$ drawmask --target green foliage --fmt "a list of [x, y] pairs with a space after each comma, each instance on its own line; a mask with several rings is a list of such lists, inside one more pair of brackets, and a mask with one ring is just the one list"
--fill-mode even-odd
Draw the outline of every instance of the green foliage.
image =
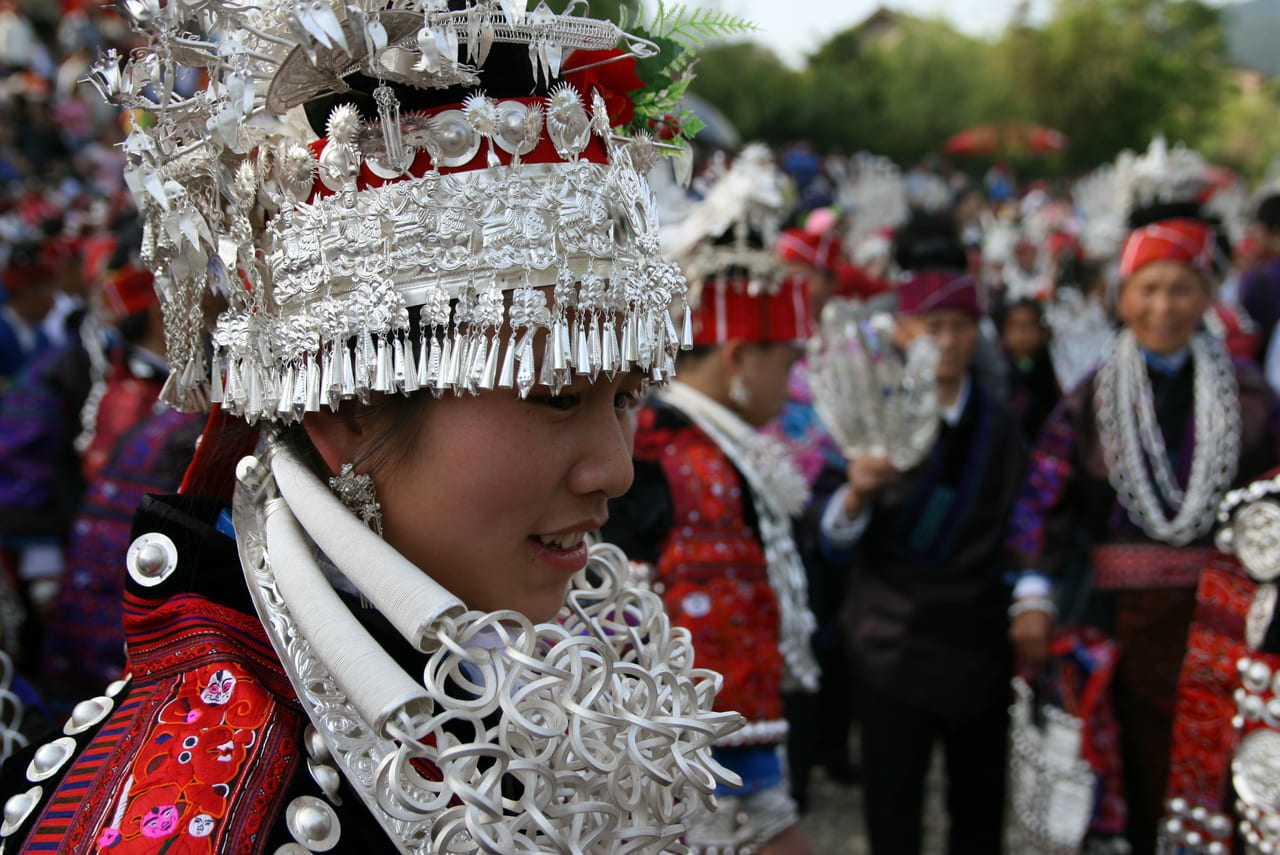
[[1205, 156], [1218, 163], [1231, 167], [1253, 180], [1263, 179], [1280, 151], [1280, 80], [1270, 80], [1261, 84], [1255, 91], [1253, 85], [1246, 89], [1236, 85], [1218, 110], [1216, 127], [1204, 140], [1201, 149]]
[[1114, 157], [1123, 148], [1142, 149], [1157, 132], [1193, 145], [1212, 127], [1214, 110], [1225, 92], [1220, 58], [1224, 44], [1217, 11], [1195, 0], [1060, 0], [1055, 16], [1041, 29], [1013, 28], [995, 48], [1008, 75], [1022, 81], [1016, 93], [1017, 108], [1043, 123], [1063, 130], [1073, 140], [1066, 164], [1084, 170]]
[[[809, 56], [804, 70], [788, 69], [766, 46], [742, 42], [708, 47], [691, 90], [715, 104], [735, 123], [744, 138], [777, 143], [807, 138], [820, 148], [868, 149], [907, 164], [938, 148], [949, 135], [974, 124], [1007, 119], [1032, 121], [1064, 131], [1073, 144], [1055, 165], [1075, 173], [1112, 159], [1124, 148], [1144, 149], [1154, 134], [1232, 154], [1236, 163], [1247, 161], [1242, 149], [1270, 140], [1276, 99], [1242, 105], [1221, 58], [1226, 48], [1218, 10], [1199, 0], [1058, 0], [1050, 19], [1037, 28], [1016, 21], [995, 41], [970, 39], [942, 22], [896, 15], [888, 29], [854, 27], [834, 34]], [[1223, 123], [1254, 128], [1253, 137], [1240, 130], [1228, 140]]]
[[[652, 39], [668, 39], [677, 41], [691, 49], [696, 49], [711, 39], [729, 36], [735, 36], [759, 29], [756, 25], [741, 17], [707, 9], [690, 9], [678, 3], [667, 8], [663, 0], [658, 0], [653, 18], [647, 24], [639, 20], [630, 30]], [[629, 29], [625, 17], [622, 22], [623, 29]]]
[[734, 42], [711, 45], [702, 51], [696, 74], [689, 89], [714, 104], [731, 119], [744, 140], [760, 140], [773, 143], [780, 143], [792, 138], [793, 107], [801, 75], [787, 68], [770, 49], [756, 42]]
[[645, 129], [658, 122], [676, 128], [681, 136], [689, 140], [702, 126], [701, 120], [684, 114], [673, 124], [669, 119], [689, 87], [696, 58], [695, 50], [709, 39], [746, 32], [756, 29], [751, 23], [739, 17], [704, 9], [690, 10], [679, 4], [668, 7], [662, 0], [658, 0], [652, 18], [646, 22], [639, 16], [632, 24], [625, 9], [619, 23], [623, 29], [654, 43], [658, 49], [657, 55], [637, 61], [636, 74], [647, 86], [634, 96], [635, 118], [631, 126], [632, 131]]

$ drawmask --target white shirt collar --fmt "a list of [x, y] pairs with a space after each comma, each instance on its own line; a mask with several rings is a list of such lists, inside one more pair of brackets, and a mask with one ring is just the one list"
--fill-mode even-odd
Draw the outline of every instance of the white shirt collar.
[[967, 373], [962, 379], [961, 385], [954, 402], [943, 410], [940, 415], [948, 426], [953, 427], [958, 424], [966, 406], [971, 392], [971, 382]]

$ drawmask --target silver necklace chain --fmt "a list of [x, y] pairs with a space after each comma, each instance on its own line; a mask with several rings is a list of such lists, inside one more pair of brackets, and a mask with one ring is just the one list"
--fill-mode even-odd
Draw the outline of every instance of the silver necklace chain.
[[[1132, 331], [1119, 332], [1112, 355], [1099, 369], [1095, 399], [1096, 419], [1111, 484], [1131, 520], [1152, 539], [1180, 547], [1204, 535], [1212, 527], [1215, 509], [1236, 475], [1240, 445], [1240, 417], [1237, 387], [1231, 362], [1220, 343], [1204, 335], [1197, 335], [1190, 344], [1193, 363], [1194, 449], [1186, 489], [1179, 488], [1156, 415], [1150, 380]], [[1165, 513], [1165, 507], [1175, 510], [1172, 519]]]

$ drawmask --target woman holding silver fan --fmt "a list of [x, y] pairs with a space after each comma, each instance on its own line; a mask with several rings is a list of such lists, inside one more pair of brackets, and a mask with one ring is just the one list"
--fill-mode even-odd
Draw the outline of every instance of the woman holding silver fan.
[[[1022, 472], [1021, 436], [1013, 414], [974, 378], [969, 366], [979, 334], [980, 303], [976, 285], [965, 272], [966, 257], [950, 217], [918, 215], [896, 235], [895, 255], [903, 271], [895, 333], [901, 346], [924, 335], [935, 343], [937, 405], [926, 432], [895, 432], [885, 449], [849, 448], [846, 469], [824, 473], [815, 492], [827, 494], [818, 523], [827, 560], [849, 575], [843, 617], [857, 688], [869, 834], [873, 853], [919, 853], [924, 779], [934, 745], [940, 741], [946, 754], [950, 853], [1001, 851], [1008, 686], [1011, 658], [1007, 635], [1008, 588], [1004, 577], [1012, 565], [1003, 550], [1001, 536]], [[876, 398], [847, 402], [850, 409], [878, 406]], [[815, 377], [815, 395], [826, 385]]]

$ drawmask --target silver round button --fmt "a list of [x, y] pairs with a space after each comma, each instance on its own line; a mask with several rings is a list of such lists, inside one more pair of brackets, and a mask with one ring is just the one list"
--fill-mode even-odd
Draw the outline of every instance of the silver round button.
[[150, 532], [139, 537], [131, 544], [126, 557], [126, 562], [131, 578], [137, 583], [146, 587], [158, 585], [171, 575], [178, 565], [177, 548], [171, 539], [165, 535], [157, 532]]
[[311, 851], [318, 852], [328, 851], [337, 844], [340, 834], [340, 825], [337, 815], [331, 806], [322, 800], [311, 796], [301, 796], [291, 801], [286, 810], [286, 823], [290, 833], [299, 844]]
[[0, 836], [8, 836], [14, 833], [26, 820], [38, 804], [43, 794], [43, 788], [37, 785], [23, 793], [12, 796], [5, 803], [3, 810], [3, 821], [0, 825]]
[[110, 713], [114, 706], [114, 702], [110, 697], [104, 696], [82, 701], [75, 706], [63, 729], [65, 735], [74, 736], [87, 730], [100, 722]]
[[27, 768], [27, 779], [34, 783], [44, 781], [57, 773], [76, 750], [76, 742], [71, 736], [63, 736], [49, 743], [44, 744], [37, 749]]

